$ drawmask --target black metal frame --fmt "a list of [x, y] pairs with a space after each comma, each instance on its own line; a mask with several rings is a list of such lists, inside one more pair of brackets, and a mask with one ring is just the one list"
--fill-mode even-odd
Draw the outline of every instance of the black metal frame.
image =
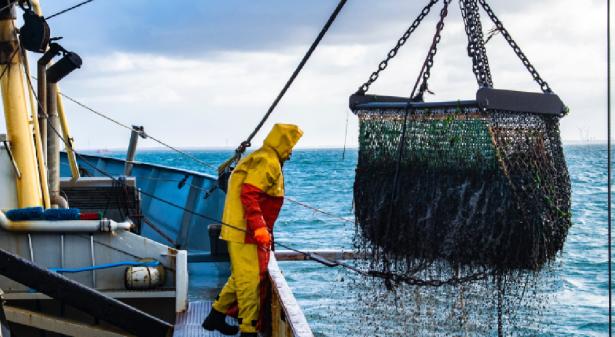
[[523, 113], [531, 113], [557, 116], [561, 117], [565, 114], [566, 108], [563, 102], [556, 94], [548, 93], [549, 94], [496, 89], [484, 87], [477, 91], [475, 100], [441, 101], [443, 102], [418, 102], [408, 101], [408, 98], [391, 96], [368, 95], [356, 94], [351, 95], [349, 101], [351, 111], [377, 109], [427, 109], [444, 108], [467, 107], [476, 107], [487, 110], [502, 110]]

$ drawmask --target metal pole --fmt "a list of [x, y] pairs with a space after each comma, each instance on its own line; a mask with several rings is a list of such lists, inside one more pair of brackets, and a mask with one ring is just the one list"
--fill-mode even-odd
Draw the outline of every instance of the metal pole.
[[46, 77], [47, 63], [43, 63], [39, 61], [37, 64], [37, 93], [39, 101], [38, 110], [38, 117], [39, 131], [41, 138], [41, 142], [45, 163], [47, 163], [47, 95], [47, 82]]
[[68, 122], [63, 103], [60, 91], [59, 84], [55, 84], [57, 94], [56, 99], [57, 111], [63, 135], [65, 142], [65, 149], [68, 159], [71, 172], [72, 180], [75, 181], [79, 179], [80, 175], [79, 168], [74, 150], [74, 140], [71, 136]]
[[[16, 185], [19, 207], [43, 206], [43, 202], [34, 142], [34, 135], [32, 131], [30, 117], [27, 106], [25, 89], [26, 85], [23, 80], [21, 63], [21, 53], [19, 53], [19, 41], [16, 39], [14, 5], [0, 12], [0, 43], [2, 50], [0, 57], [0, 72], [2, 76], [0, 80], [7, 133], [15, 159], [22, 177], [16, 180]], [[3, 7], [9, 1], [0, 1]]]
[[144, 126], [137, 126], [133, 125], [132, 128], [131, 136], [126, 158], [125, 165], [124, 176], [130, 176], [132, 172], [133, 165], [136, 154], [137, 146], [139, 137], [143, 137], [144, 131]]
[[60, 137], [57, 133], [60, 129], [60, 123], [57, 111], [57, 103], [56, 98], [57, 96], [56, 85], [50, 82], [47, 87], [48, 96], [47, 97], [48, 102], [47, 107], [48, 113], [47, 124], [48, 122], [47, 145], [48, 149], [47, 156], [48, 179], [49, 185], [49, 190], [52, 207], [68, 208], [68, 205], [65, 199], [61, 197], [60, 192], [60, 146], [61, 142]]
[[[27, 80], [29, 84], [27, 89], [29, 95], [33, 126], [35, 146], [41, 188], [43, 199], [43, 206], [48, 209], [51, 205], [48, 187], [46, 161], [46, 156], [43, 150], [43, 142], [46, 142], [46, 137], [45, 139], [40, 135], [41, 128], [40, 123], [39, 106], [35, 97], [34, 89], [31, 84], [29, 77]], [[30, 76], [30, 68], [27, 55], [26, 55], [25, 51], [22, 53], [24, 70], [26, 76]]]

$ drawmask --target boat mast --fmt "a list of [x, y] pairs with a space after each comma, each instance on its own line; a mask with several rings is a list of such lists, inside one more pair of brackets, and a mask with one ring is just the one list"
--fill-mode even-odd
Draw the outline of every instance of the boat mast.
[[[22, 68], [22, 56], [19, 50], [19, 43], [16, 30], [14, 4], [0, 11], [0, 74], [4, 74], [0, 80], [0, 84], [8, 139], [20, 174], [16, 179], [18, 207], [28, 207], [43, 206], [42, 188], [39, 176], [39, 170], [35, 148], [32, 115], [28, 112], [25, 89], [27, 85], [24, 80], [24, 76]], [[0, 1], [3, 8], [13, 0]]]
[[[48, 84], [54, 88], [51, 89], [57, 93], [55, 99], [59, 121], [63, 137], [63, 141], [65, 142], [65, 149], [68, 159], [69, 167], [71, 172], [72, 180], [74, 181], [80, 179], [80, 174], [75, 152], [73, 150], [74, 141], [71, 136], [68, 122], [65, 111], [59, 84], [56, 83]], [[39, 0], [30, 0], [30, 4], [32, 5], [32, 10], [38, 15], [42, 17], [43, 15]], [[46, 146], [44, 146], [45, 149], [44, 153], [46, 153]], [[40, 104], [46, 105], [47, 102]], [[50, 133], [50, 130], [46, 131]], [[38, 116], [41, 117], [45, 116]]]

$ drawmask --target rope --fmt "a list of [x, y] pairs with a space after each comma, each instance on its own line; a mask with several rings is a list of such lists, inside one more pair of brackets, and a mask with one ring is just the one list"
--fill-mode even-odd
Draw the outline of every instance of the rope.
[[230, 166], [232, 162], [237, 161], [249, 146], [251, 146], [251, 142], [255, 136], [260, 130], [264, 124], [268, 119], [301, 71], [331, 26], [348, 0], [340, 0], [337, 6], [306, 53], [303, 57], [299, 64], [292, 74], [263, 117], [252, 132], [245, 141], [240, 144], [236, 151], [235, 155], [222, 165], [220, 170], [222, 171]]
[[303, 207], [311, 210], [318, 213], [323, 214], [335, 219], [348, 223], [355, 224], [355, 221], [350, 219], [345, 218], [334, 214], [317, 208], [304, 203], [286, 196], [285, 195], [284, 199]]
[[94, 1], [95, 0], [87, 0], [70, 7], [53, 14], [45, 18], [45, 20], [49, 20], [50, 19], [66, 13], [84, 5]]

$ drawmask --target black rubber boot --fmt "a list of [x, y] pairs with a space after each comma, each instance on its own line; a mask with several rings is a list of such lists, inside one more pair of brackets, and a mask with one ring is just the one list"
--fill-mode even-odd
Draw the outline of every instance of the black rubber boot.
[[258, 336], [257, 333], [252, 333], [242, 332], [240, 336], [241, 337], [256, 337]]
[[228, 336], [236, 335], [239, 331], [239, 327], [230, 325], [225, 322], [226, 314], [219, 312], [212, 308], [209, 314], [202, 323], [202, 327], [206, 330], [211, 331], [217, 330], [224, 335], [230, 335]]

